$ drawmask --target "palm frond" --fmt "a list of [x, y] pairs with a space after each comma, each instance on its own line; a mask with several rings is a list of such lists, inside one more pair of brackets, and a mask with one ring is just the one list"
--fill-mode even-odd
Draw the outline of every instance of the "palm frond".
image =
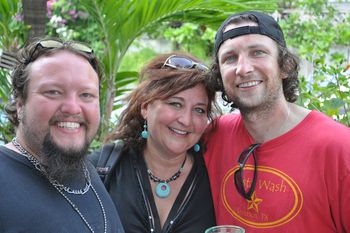
[[105, 50], [101, 58], [106, 75], [106, 79], [102, 84], [102, 91], [107, 94], [102, 96], [101, 103], [101, 110], [105, 118], [102, 122], [107, 122], [113, 108], [114, 98], [122, 93], [119, 88], [124, 87], [127, 79], [118, 72], [122, 59], [130, 46], [140, 35], [151, 30], [157, 30], [157, 25], [163, 22], [175, 20], [185, 22], [195, 22], [209, 27], [216, 28], [222, 23], [227, 16], [238, 11], [251, 9], [269, 11], [273, 10], [277, 8], [277, 0], [252, 1], [242, 0], [157, 0], [131, 0], [127, 1], [121, 0], [87, 0], [80, 2], [98, 23], [101, 37], [105, 46]]
[[8, 52], [2, 51], [0, 49], [0, 68], [2, 68], [9, 69], [9, 70], [13, 69], [18, 62], [14, 54], [12, 54]]

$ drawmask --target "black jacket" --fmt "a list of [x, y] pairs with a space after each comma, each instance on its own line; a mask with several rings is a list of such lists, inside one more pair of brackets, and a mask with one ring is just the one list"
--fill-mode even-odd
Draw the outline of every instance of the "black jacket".
[[[208, 177], [204, 162], [202, 155], [198, 154], [194, 155], [194, 161], [192, 169], [179, 193], [177, 198], [162, 229], [161, 228], [160, 222], [151, 187], [147, 172], [147, 168], [142, 153], [125, 147], [118, 152], [120, 157], [111, 171], [111, 175], [106, 186], [116, 206], [126, 233], [132, 233], [149, 232], [154, 229], [153, 233], [202, 233], [208, 228], [215, 225], [215, 219]], [[96, 152], [94, 156], [89, 156], [91, 160], [96, 161]]]

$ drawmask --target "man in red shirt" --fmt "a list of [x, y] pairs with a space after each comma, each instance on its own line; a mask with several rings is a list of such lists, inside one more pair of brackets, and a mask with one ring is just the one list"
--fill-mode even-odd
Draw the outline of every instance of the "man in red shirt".
[[217, 119], [217, 128], [209, 137], [205, 159], [209, 174], [218, 225], [229, 224], [242, 226], [248, 233], [261, 232], [316, 232], [320, 233], [341, 232], [350, 232], [350, 161], [350, 129], [319, 112], [306, 109], [293, 103], [297, 100], [299, 82], [298, 77], [298, 59], [288, 51], [281, 28], [271, 16], [260, 12], [249, 11], [232, 15], [222, 24], [217, 33], [215, 47], [215, 62], [212, 68], [214, 78], [223, 94], [223, 99], [239, 110], [239, 114], [230, 113]]

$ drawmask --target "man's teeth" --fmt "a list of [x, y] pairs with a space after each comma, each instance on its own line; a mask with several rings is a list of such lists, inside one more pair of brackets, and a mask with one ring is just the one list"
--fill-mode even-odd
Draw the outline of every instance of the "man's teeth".
[[179, 134], [185, 135], [188, 134], [186, 131], [176, 130], [178, 129], [171, 128], [171, 130]]
[[64, 128], [75, 129], [80, 127], [80, 124], [76, 122], [59, 122], [58, 125], [59, 127]]
[[259, 81], [248, 81], [250, 82], [246, 82], [238, 85], [240, 86], [238, 87], [244, 87], [242, 88], [247, 87], [251, 87], [259, 84], [261, 82]]

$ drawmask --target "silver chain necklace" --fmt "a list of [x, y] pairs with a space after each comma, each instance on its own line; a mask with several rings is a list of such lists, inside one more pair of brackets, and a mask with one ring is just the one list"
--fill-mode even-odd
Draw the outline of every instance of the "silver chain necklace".
[[[82, 189], [73, 189], [69, 187], [67, 187], [55, 180], [51, 178], [49, 178], [50, 184], [51, 182], [54, 186], [71, 194], [77, 194], [81, 195], [84, 194], [89, 191], [89, 190], [91, 186], [91, 179], [88, 171], [84, 163], [83, 167], [85, 180], [87, 181], [85, 187]], [[26, 150], [21, 146], [16, 137], [14, 137], [12, 141], [13, 145], [35, 166], [35, 168], [41, 172], [43, 172], [42, 166], [41, 166], [40, 162], [36, 159]]]
[[[49, 181], [54, 187], [63, 197], [71, 206], [78, 214], [83, 221], [92, 233], [94, 233], [95, 232], [87, 220], [76, 205], [73, 203], [63, 191], [67, 192], [68, 193], [78, 195], [76, 194], [82, 195], [84, 194], [91, 188], [94, 194], [97, 199], [102, 212], [104, 223], [104, 233], [107, 233], [107, 221], [105, 209], [103, 205], [102, 201], [97, 192], [91, 183], [89, 172], [85, 164], [83, 165], [85, 179], [87, 180], [87, 183], [83, 190], [75, 190], [65, 186], [64, 185], [59, 183], [58, 181], [51, 178], [48, 179]], [[12, 141], [12, 144], [20, 151], [23, 156], [27, 158], [29, 162], [31, 162], [36, 169], [42, 173], [43, 173], [40, 162], [37, 159], [21, 146], [16, 137], [14, 137]]]

